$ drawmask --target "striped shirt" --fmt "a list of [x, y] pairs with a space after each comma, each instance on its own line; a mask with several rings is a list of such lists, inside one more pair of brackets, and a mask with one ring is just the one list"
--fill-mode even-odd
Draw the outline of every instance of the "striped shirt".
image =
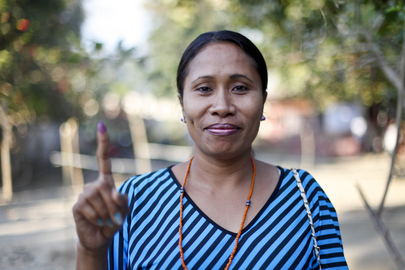
[[[155, 172], [135, 176], [126, 181], [118, 190], [128, 195], [130, 211], [120, 231], [115, 235], [109, 250], [109, 270], [140, 269], [182, 269], [178, 245], [180, 184], [169, 167]], [[229, 269], [318, 269], [318, 263], [315, 255], [308, 217], [292, 171], [279, 167], [281, 174], [276, 188], [270, 198], [252, 221], [243, 229], [235, 256]], [[221, 227], [204, 214], [185, 192], [183, 203], [183, 248], [185, 261], [189, 269], [224, 269], [235, 244], [236, 234]], [[344, 256], [340, 231], [336, 211], [327, 196], [312, 176], [303, 170], [298, 170], [299, 174], [308, 199], [314, 222], [318, 245], [321, 249], [321, 269], [348, 269]]]

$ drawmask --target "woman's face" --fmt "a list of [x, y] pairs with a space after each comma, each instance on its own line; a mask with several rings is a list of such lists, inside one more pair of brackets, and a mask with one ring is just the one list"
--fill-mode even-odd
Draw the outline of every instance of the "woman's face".
[[184, 91], [181, 103], [188, 130], [195, 144], [195, 152], [200, 151], [207, 155], [213, 155], [218, 158], [230, 158], [251, 151], [251, 145], [257, 134], [259, 127], [265, 99], [262, 93], [260, 77], [254, 66], [253, 60], [234, 43], [211, 43], [202, 49], [188, 65], [188, 74], [184, 81]]

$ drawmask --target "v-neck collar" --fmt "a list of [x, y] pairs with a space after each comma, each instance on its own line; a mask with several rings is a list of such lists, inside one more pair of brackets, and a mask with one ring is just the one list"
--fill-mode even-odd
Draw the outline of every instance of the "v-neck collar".
[[[284, 169], [279, 166], [276, 166], [279, 170], [280, 173], [278, 182], [270, 197], [251, 221], [245, 227], [242, 231], [242, 234], [248, 230], [249, 230], [252, 225], [259, 219], [262, 214], [267, 208], [274, 200], [276, 198], [280, 188], [281, 184], [287, 173]], [[205, 214], [192, 199], [185, 190], [184, 195], [188, 202], [193, 206], [196, 211], [215, 227], [225, 233], [236, 237], [237, 233], [228, 230], [219, 225]], [[172, 170], [173, 165], [167, 168], [174, 182], [178, 186], [179, 194], [180, 194], [181, 185], [179, 181], [174, 174]]]

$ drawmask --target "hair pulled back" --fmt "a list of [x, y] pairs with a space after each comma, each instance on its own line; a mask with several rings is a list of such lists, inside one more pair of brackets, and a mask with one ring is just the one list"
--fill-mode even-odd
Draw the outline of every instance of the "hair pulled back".
[[251, 57], [254, 62], [254, 65], [261, 79], [263, 96], [265, 95], [268, 81], [267, 67], [263, 56], [257, 47], [246, 37], [239, 33], [227, 30], [221, 30], [223, 31], [207, 32], [200, 35], [186, 48], [183, 54], [178, 67], [177, 76], [177, 83], [178, 93], [181, 99], [183, 98], [184, 81], [188, 73], [188, 66], [201, 49], [211, 43], [217, 43], [228, 42], [233, 43], [240, 47], [247, 55]]

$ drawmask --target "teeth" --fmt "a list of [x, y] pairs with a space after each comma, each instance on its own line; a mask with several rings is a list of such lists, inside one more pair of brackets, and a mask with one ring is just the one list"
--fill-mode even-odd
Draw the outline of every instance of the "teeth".
[[209, 131], [208, 132], [214, 135], [230, 135], [235, 133], [239, 130], [235, 128], [225, 128], [227, 129], [219, 128], [211, 128], [207, 130]]

